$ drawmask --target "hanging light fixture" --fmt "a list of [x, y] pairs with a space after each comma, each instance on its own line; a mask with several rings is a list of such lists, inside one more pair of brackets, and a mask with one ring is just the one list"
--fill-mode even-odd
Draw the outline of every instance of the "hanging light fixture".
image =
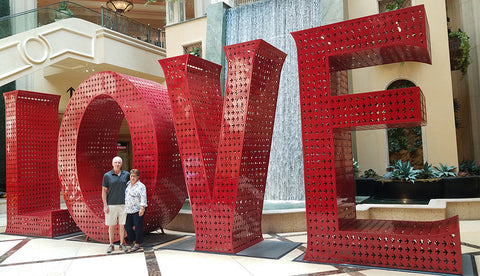
[[130, 11], [133, 7], [133, 6], [132, 2], [123, 0], [108, 0], [106, 4], [107, 8], [119, 13], [124, 13]]

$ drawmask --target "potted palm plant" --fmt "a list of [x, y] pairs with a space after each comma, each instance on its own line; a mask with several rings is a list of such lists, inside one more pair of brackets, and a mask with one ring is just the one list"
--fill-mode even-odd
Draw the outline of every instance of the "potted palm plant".
[[68, 1], [64, 1], [60, 2], [59, 8], [55, 9], [55, 20], [65, 19], [68, 18], [73, 17], [73, 13], [70, 9], [69, 10], [67, 5]]

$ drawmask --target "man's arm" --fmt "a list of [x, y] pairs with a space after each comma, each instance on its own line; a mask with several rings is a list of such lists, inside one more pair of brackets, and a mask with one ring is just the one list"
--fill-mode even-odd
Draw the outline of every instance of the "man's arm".
[[107, 196], [108, 188], [106, 187], [102, 187], [102, 198], [104, 209], [104, 213], [109, 213], [109, 209], [107, 203]]

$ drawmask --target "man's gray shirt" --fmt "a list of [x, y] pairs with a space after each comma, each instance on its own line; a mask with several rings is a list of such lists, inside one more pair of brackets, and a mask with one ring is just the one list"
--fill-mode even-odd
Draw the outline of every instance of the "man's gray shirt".
[[125, 194], [126, 184], [130, 179], [130, 175], [128, 172], [121, 170], [120, 176], [116, 174], [113, 169], [112, 170], [104, 174], [102, 183], [102, 187], [108, 188], [107, 197], [107, 205], [121, 205], [125, 204]]

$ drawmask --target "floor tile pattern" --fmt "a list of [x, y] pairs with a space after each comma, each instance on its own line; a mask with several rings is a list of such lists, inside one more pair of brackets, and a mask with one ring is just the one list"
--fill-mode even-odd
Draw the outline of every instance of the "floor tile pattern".
[[[277, 242], [299, 243], [297, 247], [277, 259], [245, 256], [233, 254], [224, 254], [168, 249], [177, 242], [187, 240], [193, 237], [191, 233], [177, 233], [166, 230], [166, 235], [176, 236], [173, 240], [166, 238], [164, 242], [134, 253], [122, 253], [117, 245], [113, 254], [106, 254], [107, 245], [92, 241], [86, 241], [80, 238], [72, 241], [72, 238], [56, 239], [17, 236], [0, 233], [0, 275], [98, 275], [104, 273], [112, 273], [156, 276], [181, 275], [237, 275], [241, 276], [262, 275], [309, 276], [337, 275], [368, 276], [384, 275], [387, 273], [392, 276], [415, 275], [429, 275], [428, 273], [364, 267], [334, 265], [313, 263], [298, 261], [299, 257], [304, 254], [306, 246], [306, 233], [280, 233], [264, 234], [264, 239], [270, 243]], [[467, 240], [462, 243], [462, 252], [475, 257], [477, 268], [480, 261], [480, 235], [466, 235]], [[461, 223], [466, 233], [480, 232], [480, 221], [466, 221]], [[163, 236], [159, 233], [154, 233], [157, 238]], [[150, 238], [150, 242], [155, 243], [155, 239]]]
[[[116, 250], [111, 254], [106, 253], [107, 245], [93, 241], [87, 241], [80, 235], [58, 239], [43, 238], [4, 234], [6, 223], [6, 214], [0, 211], [0, 276], [17, 275], [144, 275], [167, 276], [198, 275], [213, 276], [217, 275], [262, 276], [266, 275], [305, 276], [343, 275], [358, 276], [381, 276], [440, 275], [421, 272], [384, 269], [372, 267], [343, 266], [295, 261], [305, 252], [307, 240], [306, 232], [290, 233], [272, 233], [263, 235], [264, 241], [287, 242], [299, 243], [297, 247], [277, 259], [243, 256], [232, 254], [224, 254], [166, 249], [171, 245], [194, 237], [192, 233], [182, 233], [165, 230], [166, 235], [162, 235], [160, 231], [155, 232], [149, 237], [144, 238], [149, 243], [144, 245], [144, 250], [132, 253], [122, 253], [116, 245]], [[480, 220], [473, 221], [460, 221], [461, 244], [462, 254], [473, 257], [475, 266], [472, 274], [464, 275], [478, 275], [480, 260]]]

